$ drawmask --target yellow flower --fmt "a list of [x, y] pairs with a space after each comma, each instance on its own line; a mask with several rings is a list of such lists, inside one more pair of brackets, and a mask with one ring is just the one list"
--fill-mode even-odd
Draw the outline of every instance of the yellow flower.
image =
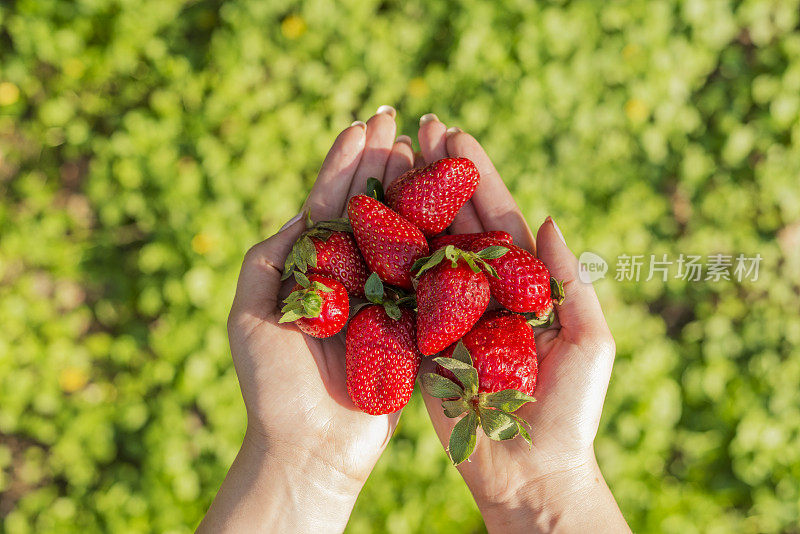
[[191, 242], [191, 246], [194, 251], [199, 254], [204, 255], [213, 250], [214, 246], [214, 241], [212, 237], [205, 233], [201, 232], [194, 236]]
[[0, 85], [0, 106], [6, 106], [11, 105], [17, 102], [19, 98], [20, 92], [18, 87], [14, 84], [10, 82], [2, 82]]
[[83, 74], [85, 70], [85, 66], [83, 62], [79, 59], [75, 58], [70, 58], [65, 61], [63, 69], [65, 74], [69, 77], [75, 79], [80, 78]]
[[625, 113], [632, 122], [643, 122], [648, 118], [649, 110], [646, 104], [641, 99], [634, 98], [625, 103]]
[[428, 95], [429, 91], [429, 87], [427, 83], [423, 78], [418, 77], [410, 80], [408, 84], [408, 94], [413, 98], [423, 98]]
[[284, 19], [281, 24], [281, 31], [284, 36], [289, 39], [297, 39], [305, 33], [307, 26], [303, 18], [297, 15], [290, 15]]
[[635, 44], [626, 44], [622, 50], [622, 55], [625, 60], [630, 60], [634, 58], [639, 53], [640, 47]]
[[83, 388], [88, 383], [88, 374], [82, 369], [71, 367], [67, 367], [60, 372], [59, 377], [59, 384], [62, 390], [67, 393], [73, 393]]

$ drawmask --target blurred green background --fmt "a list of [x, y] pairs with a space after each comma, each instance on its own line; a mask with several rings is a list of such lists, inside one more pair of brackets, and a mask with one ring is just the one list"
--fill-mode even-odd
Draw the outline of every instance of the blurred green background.
[[[386, 102], [398, 108], [400, 132], [415, 136], [419, 115], [431, 111], [481, 140], [533, 225], [552, 213], [574, 251], [592, 250], [611, 262], [609, 276], [596, 284], [619, 349], [596, 448], [604, 473], [634, 531], [800, 533], [800, 54], [799, 1], [575, 1], [571, 2], [370, 0], [283, 2], [264, 0], [11, 0], [0, 8], [0, 532], [189, 532], [200, 521], [244, 435], [244, 412], [227, 346], [225, 321], [241, 259], [246, 249], [296, 213], [336, 132]], [[448, 462], [415, 396], [392, 443], [360, 497], [349, 532], [481, 532], [484, 527], [469, 494]], [[615, 257], [621, 254], [762, 254], [761, 274], [756, 282], [613, 281]]]

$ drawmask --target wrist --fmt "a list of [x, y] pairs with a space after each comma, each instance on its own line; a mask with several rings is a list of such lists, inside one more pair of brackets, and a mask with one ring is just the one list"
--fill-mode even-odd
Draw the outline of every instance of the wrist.
[[[609, 501], [614, 511], [619, 512], [592, 453], [571, 463], [567, 467], [530, 477], [510, 486], [502, 495], [487, 499], [476, 499], [489, 532], [552, 532], [577, 530], [580, 525], [588, 526], [589, 531], [602, 532]], [[600, 516], [595, 515], [600, 510]]]
[[267, 482], [264, 504], [266, 509], [270, 512], [267, 525], [273, 530], [278, 523], [297, 530], [301, 523], [315, 528], [319, 532], [343, 532], [352, 509], [365, 481], [354, 477], [339, 466], [332, 464], [321, 451], [276, 441], [264, 442], [260, 436], [247, 431], [242, 447], [252, 469], [257, 469]]
[[240, 450], [217, 496], [199, 530], [211, 532], [313, 531], [322, 533], [343, 531], [364, 482], [344, 473], [321, 456], [318, 452], [273, 441], [266, 441], [248, 429]]

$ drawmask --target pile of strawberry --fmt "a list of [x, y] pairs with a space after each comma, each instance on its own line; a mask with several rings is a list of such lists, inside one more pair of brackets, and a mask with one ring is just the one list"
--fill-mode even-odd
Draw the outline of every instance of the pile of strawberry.
[[[395, 412], [408, 404], [423, 356], [435, 356], [436, 372], [423, 375], [421, 384], [432, 396], [442, 399], [444, 413], [453, 419], [468, 414], [457, 422], [450, 439], [450, 455], [456, 465], [473, 453], [478, 425], [491, 439], [504, 440], [520, 435], [530, 443], [525, 421], [513, 412], [532, 399], [538, 370], [533, 327], [552, 321], [554, 304], [563, 301], [563, 286], [551, 276], [546, 266], [529, 252], [514, 245], [511, 235], [502, 231], [455, 235], [442, 234], [477, 188], [480, 178], [477, 167], [467, 158], [447, 158], [405, 173], [389, 185], [384, 197], [380, 182], [370, 179], [367, 193], [351, 198], [348, 205], [348, 218], [311, 224], [296, 242], [285, 263], [284, 279], [294, 274], [297, 284], [285, 301], [281, 322], [293, 321], [305, 333], [322, 339], [339, 333], [349, 321], [351, 297], [365, 300], [350, 319], [346, 334], [346, 376], [348, 393], [356, 407], [373, 416]], [[492, 297], [501, 306], [488, 311]]]

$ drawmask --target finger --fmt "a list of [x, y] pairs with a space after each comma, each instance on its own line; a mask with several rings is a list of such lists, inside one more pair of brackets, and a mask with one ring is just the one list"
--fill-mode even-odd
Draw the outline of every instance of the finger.
[[313, 221], [327, 220], [338, 217], [341, 213], [345, 203], [350, 185], [361, 160], [366, 140], [366, 126], [363, 122], [357, 121], [338, 135], [324, 161], [318, 176], [305, 203], [305, 207], [309, 212]]
[[430, 113], [420, 117], [420, 125], [418, 133], [418, 138], [422, 155], [426, 163], [429, 164], [440, 159], [447, 157], [446, 138], [446, 126], [441, 122], [435, 114]]
[[482, 178], [472, 198], [472, 204], [483, 227], [486, 231], [495, 230], [505, 230], [513, 236], [515, 244], [530, 251], [535, 253], [535, 243], [533, 235], [516, 203], [497, 172], [488, 156], [478, 142], [470, 135], [464, 132], [456, 132], [447, 138], [448, 153], [453, 157], [465, 157], [474, 162]]
[[460, 234], [480, 232], [486, 231], [476, 214], [471, 201], [468, 201], [458, 212], [450, 226], [448, 233], [453, 234]]
[[[549, 269], [552, 276], [564, 282], [565, 300], [561, 305], [556, 305], [556, 311], [561, 327], [550, 349], [540, 343], [541, 337], [536, 340], [537, 348], [543, 351], [540, 356], [537, 392], [538, 403], [520, 408], [520, 415], [525, 418], [535, 415], [552, 419], [553, 423], [568, 420], [578, 413], [582, 421], [580, 434], [585, 442], [590, 443], [594, 438], [598, 426], [615, 356], [615, 346], [593, 287], [578, 279], [578, 261], [565, 244], [562, 234], [550, 216], [536, 233], [539, 256]], [[565, 343], [570, 349], [559, 351], [557, 347]], [[559, 356], [551, 358], [550, 353]]]
[[301, 212], [276, 234], [266, 240], [254, 245], [246, 254], [241, 268], [231, 312], [231, 320], [237, 322], [255, 319], [263, 321], [274, 319], [277, 311], [278, 294], [280, 290], [284, 262], [293, 245], [305, 228], [304, 219], [305, 213]]
[[383, 183], [385, 189], [399, 176], [412, 168], [414, 157], [411, 138], [405, 134], [398, 137], [393, 146], [386, 165], [386, 170]]
[[552, 218], [548, 217], [539, 229], [537, 235], [539, 257], [550, 270], [551, 276], [562, 281], [566, 297], [561, 305], [557, 305], [557, 313], [561, 327], [560, 336], [577, 343], [589, 338], [594, 339], [610, 337], [610, 333], [596, 294], [592, 285], [582, 282], [578, 277], [578, 261], [566, 245], [562, 235]]
[[457, 420], [447, 418], [444, 414], [442, 407], [442, 400], [431, 396], [422, 386], [422, 378], [424, 374], [435, 372], [436, 365], [431, 358], [424, 358], [419, 369], [417, 380], [419, 384], [419, 388], [434, 429], [443, 446], [447, 449], [450, 434]]
[[[390, 106], [381, 106], [367, 122], [366, 140], [362, 157], [349, 188], [347, 198], [364, 192], [368, 178], [373, 177], [382, 181], [387, 161], [393, 145], [396, 133], [395, 110]], [[342, 212], [346, 211], [344, 207]]]
[[[480, 220], [470, 199], [459, 211], [455, 217], [449, 228], [449, 233], [454, 234], [458, 234], [478, 232], [484, 231], [484, 228]], [[456, 127], [452, 127], [447, 130], [446, 135], [446, 143], [454, 135], [462, 131]], [[452, 157], [457, 156], [454, 154], [450, 154], [448, 149], [448, 155]]]
[[415, 151], [414, 154], [414, 168], [420, 168], [425, 166], [425, 160], [423, 155], [421, 151]]

